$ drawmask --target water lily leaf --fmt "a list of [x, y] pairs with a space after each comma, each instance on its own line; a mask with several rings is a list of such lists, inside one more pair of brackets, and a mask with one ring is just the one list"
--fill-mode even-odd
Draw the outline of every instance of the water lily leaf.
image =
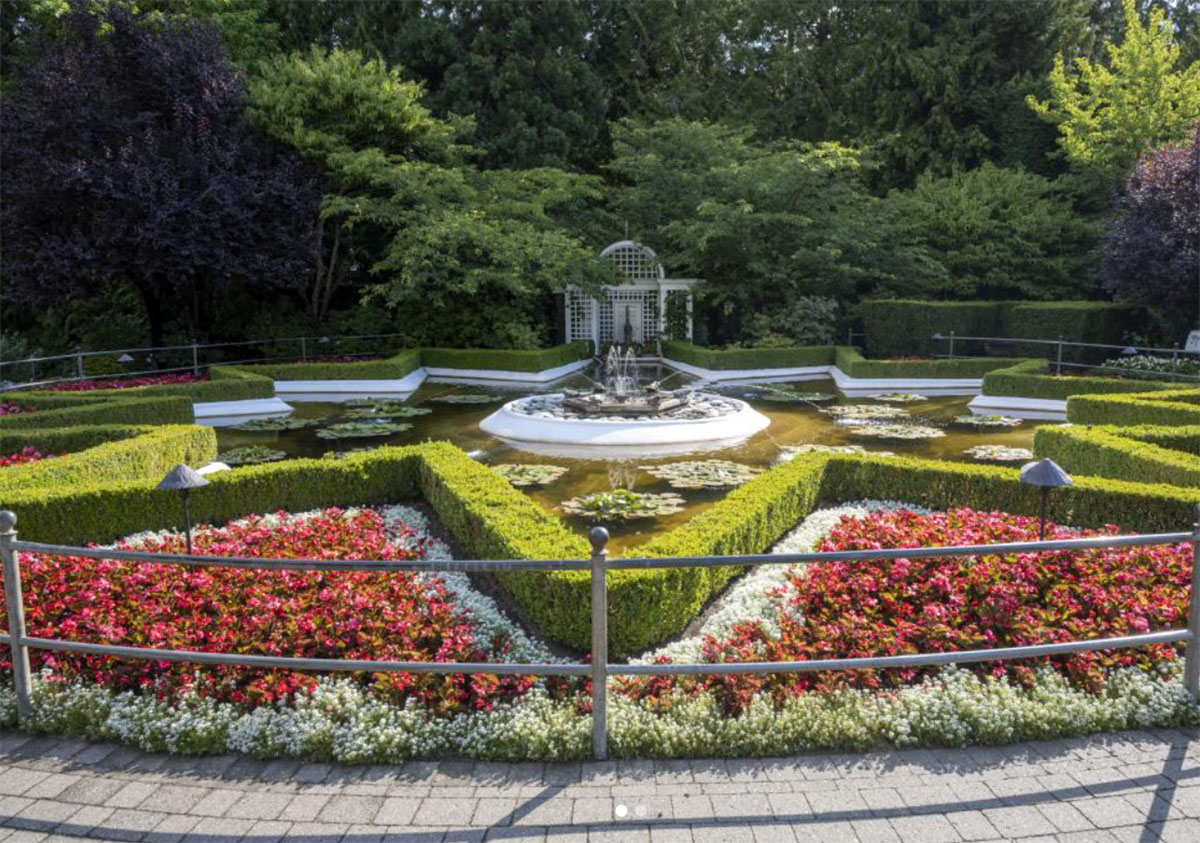
[[314, 426], [321, 423], [322, 419], [299, 418], [291, 416], [276, 418], [252, 419], [232, 427], [233, 430], [248, 431], [281, 431], [296, 430]]
[[218, 462], [223, 462], [232, 467], [236, 466], [263, 463], [287, 459], [290, 455], [284, 451], [268, 448], [264, 446], [253, 445], [233, 448], [228, 451], [218, 454], [216, 458]]
[[1033, 452], [1027, 449], [996, 444], [986, 444], [974, 446], [966, 449], [962, 452], [978, 460], [985, 461], [1008, 462], [1021, 462], [1032, 460], [1034, 456]]
[[1024, 419], [1000, 415], [987, 415], [966, 414], [957, 416], [952, 420], [955, 424], [980, 428], [1007, 428], [1016, 427], [1024, 423]]
[[434, 402], [452, 404], [462, 404], [466, 405], [491, 403], [496, 401], [501, 400], [501, 396], [488, 394], [476, 393], [449, 393], [443, 395], [432, 397], [427, 400]]
[[661, 465], [644, 465], [639, 467], [660, 479], [668, 482], [671, 487], [683, 489], [718, 488], [730, 488], [738, 486], [746, 482], [759, 472], [759, 470], [743, 464], [722, 460], [701, 460], [680, 462]]
[[317, 437], [325, 439], [380, 437], [410, 429], [413, 425], [406, 423], [357, 421], [339, 423], [321, 429], [316, 432]]
[[943, 430], [929, 426], [913, 424], [872, 424], [847, 428], [852, 435], [894, 440], [913, 440], [939, 438], [946, 435]]
[[597, 521], [614, 521], [656, 517], [681, 511], [685, 505], [682, 496], [672, 493], [655, 494], [649, 493], [640, 493], [624, 489], [618, 489], [610, 492], [600, 492], [571, 498], [562, 503], [561, 507], [565, 513], [592, 518]]
[[492, 467], [497, 473], [514, 486], [523, 487], [548, 484], [559, 478], [569, 470], [564, 467], [545, 464], [499, 464]]

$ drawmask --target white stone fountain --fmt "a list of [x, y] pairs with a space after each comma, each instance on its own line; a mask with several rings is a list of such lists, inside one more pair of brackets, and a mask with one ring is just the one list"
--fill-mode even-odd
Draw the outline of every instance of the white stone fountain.
[[622, 354], [615, 346], [606, 357], [603, 382], [593, 391], [526, 396], [507, 403], [480, 423], [480, 429], [526, 450], [572, 456], [618, 457], [678, 454], [729, 447], [768, 427], [770, 420], [741, 400], [687, 389], [663, 390], [657, 382], [641, 387], [637, 380], [637, 365], [632, 349]]

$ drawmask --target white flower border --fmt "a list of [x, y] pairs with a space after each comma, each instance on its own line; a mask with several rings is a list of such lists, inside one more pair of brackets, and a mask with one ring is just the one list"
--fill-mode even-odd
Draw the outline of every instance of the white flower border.
[[[1113, 671], [1101, 693], [1081, 692], [1050, 668], [1038, 669], [1030, 688], [950, 667], [914, 686], [890, 693], [850, 690], [791, 698], [777, 710], [766, 697], [757, 697], [739, 718], [724, 717], [713, 695], [676, 696], [670, 709], [661, 714], [621, 695], [610, 692], [609, 747], [616, 757], [679, 757], [784, 755], [808, 749], [866, 749], [882, 746], [997, 744], [1134, 728], [1188, 726], [1200, 723], [1200, 712], [1182, 687], [1179, 661], [1161, 665], [1156, 676], [1130, 667]], [[62, 685], [38, 677], [33, 718], [22, 726], [38, 732], [72, 735], [98, 741], [121, 741], [147, 751], [200, 754], [240, 751], [264, 758], [289, 757], [357, 763], [392, 763], [451, 754], [490, 760], [561, 760], [587, 757], [590, 749], [590, 718], [577, 714], [573, 701], [553, 701], [542, 683], [514, 702], [497, 705], [492, 711], [439, 719], [413, 702], [402, 708], [369, 696], [346, 678], [322, 678], [313, 692], [300, 694], [291, 705], [264, 706], [245, 714], [232, 705], [188, 695], [168, 703], [83, 682]], [[784, 583], [785, 566], [761, 566], [730, 590], [700, 632], [717, 635], [750, 616], [769, 617], [784, 597], [770, 593]], [[501, 630], [513, 636], [513, 657], [549, 659], [543, 646], [527, 638], [490, 599], [471, 588], [464, 574], [424, 574], [442, 579], [483, 629]], [[843, 516], [899, 508], [900, 504], [870, 501], [816, 511], [772, 548], [777, 553], [811, 550]], [[380, 508], [391, 531], [403, 523], [426, 533], [429, 524], [418, 510], [401, 506]], [[16, 701], [12, 685], [0, 686], [0, 727], [16, 725]], [[696, 637], [658, 650], [671, 658], [692, 658]], [[444, 544], [434, 541], [428, 551], [433, 558], [451, 558]]]

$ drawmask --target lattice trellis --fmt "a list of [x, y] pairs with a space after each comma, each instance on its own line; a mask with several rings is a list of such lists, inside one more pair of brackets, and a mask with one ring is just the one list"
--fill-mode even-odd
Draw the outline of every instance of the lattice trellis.
[[607, 289], [607, 299], [600, 304], [599, 338], [601, 343], [624, 342], [625, 310], [627, 306], [631, 308], [631, 320], [635, 334], [631, 339], [635, 342], [653, 342], [659, 337], [658, 294], [656, 290], [615, 287]]
[[663, 278], [663, 270], [653, 251], [646, 247], [631, 241], [623, 241], [607, 247], [602, 253], [600, 257], [610, 259], [632, 282], [655, 282]]
[[593, 307], [595, 303], [591, 297], [577, 290], [567, 290], [566, 295], [566, 316], [567, 342], [593, 339]]

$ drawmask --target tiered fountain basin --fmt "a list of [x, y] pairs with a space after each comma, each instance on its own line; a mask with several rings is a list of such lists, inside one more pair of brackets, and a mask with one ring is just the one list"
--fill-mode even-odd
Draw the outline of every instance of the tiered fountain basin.
[[[634, 396], [628, 415], [610, 405], [603, 413], [579, 411], [569, 406], [565, 393], [525, 396], [508, 403], [479, 423], [482, 430], [526, 450], [616, 456], [627, 449], [643, 455], [658, 454], [665, 455], [730, 446], [766, 428], [771, 420], [739, 399], [705, 393], [693, 393], [680, 406], [652, 414], [639, 413]], [[574, 446], [567, 452], [560, 446]]]

